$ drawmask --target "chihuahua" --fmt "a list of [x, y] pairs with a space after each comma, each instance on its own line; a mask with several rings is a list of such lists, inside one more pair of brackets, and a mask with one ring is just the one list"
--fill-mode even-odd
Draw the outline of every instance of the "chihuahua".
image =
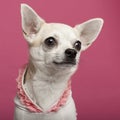
[[87, 21], [74, 27], [71, 27], [68, 25], [60, 23], [46, 23], [44, 19], [43, 19], [29, 6], [25, 4], [21, 4], [21, 10], [22, 26], [23, 34], [28, 44], [29, 52], [29, 62], [20, 70], [19, 75], [17, 79], [18, 86], [17, 87], [18, 92], [15, 98], [15, 111], [14, 120], [77, 120], [77, 116], [74, 101], [72, 97], [71, 84], [71, 77], [77, 69], [80, 57], [81, 52], [87, 49], [95, 40], [99, 34], [102, 28], [103, 24], [103, 20], [100, 18], [95, 18]]

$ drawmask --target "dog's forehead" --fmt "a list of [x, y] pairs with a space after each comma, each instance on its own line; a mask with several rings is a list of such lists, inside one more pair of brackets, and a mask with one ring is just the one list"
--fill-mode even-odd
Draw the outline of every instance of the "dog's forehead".
[[54, 37], [58, 40], [61, 41], [65, 40], [69, 42], [73, 42], [74, 41], [79, 40], [79, 36], [77, 30], [72, 27], [68, 25], [60, 23], [44, 23], [41, 28], [38, 34], [36, 39], [32, 44], [32, 46], [39, 46], [39, 44], [43, 42], [46, 38], [50, 37]]
[[72, 29], [74, 28], [70, 26], [65, 24], [59, 23], [46, 23], [48, 24], [44, 24], [41, 31], [45, 34], [49, 36], [52, 35], [50, 36], [63, 37], [61, 36], [73, 39], [77, 39], [78, 36], [76, 31], [74, 30], [76, 29]]

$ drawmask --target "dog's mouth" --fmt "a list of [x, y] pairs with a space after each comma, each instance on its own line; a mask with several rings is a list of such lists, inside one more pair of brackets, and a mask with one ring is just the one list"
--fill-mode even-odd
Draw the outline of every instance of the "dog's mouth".
[[59, 65], [76, 65], [76, 60], [71, 60], [73, 61], [67, 60], [65, 60], [61, 62], [53, 61], [54, 64]]

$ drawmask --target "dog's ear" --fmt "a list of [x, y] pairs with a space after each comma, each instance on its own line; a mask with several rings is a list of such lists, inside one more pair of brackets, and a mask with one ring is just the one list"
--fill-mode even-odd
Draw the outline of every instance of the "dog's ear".
[[76, 25], [75, 28], [77, 30], [80, 37], [80, 39], [82, 43], [82, 50], [86, 50], [95, 40], [99, 34], [103, 25], [103, 19], [99, 18], [94, 18], [96, 19], [92, 19], [85, 22], [79, 25]]
[[21, 10], [22, 24], [23, 33], [26, 39], [29, 43], [32, 43], [34, 39], [39, 31], [41, 27], [45, 22], [42, 18], [40, 18], [34, 10], [29, 6], [25, 4], [21, 4]]

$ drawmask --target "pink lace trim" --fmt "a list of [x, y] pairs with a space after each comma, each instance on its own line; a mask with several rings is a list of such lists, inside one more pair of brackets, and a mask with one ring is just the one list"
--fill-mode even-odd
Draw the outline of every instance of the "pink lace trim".
[[[23, 88], [22, 84], [24, 76], [23, 76], [25, 71], [27, 67], [27, 65], [24, 65], [23, 68], [22, 67], [19, 71], [19, 75], [17, 79], [17, 91], [18, 89], [17, 94], [22, 104], [26, 106], [28, 110], [30, 110], [32, 112], [43, 112], [38, 106], [34, 104], [34, 102], [30, 100], [28, 96], [26, 94]], [[65, 105], [70, 94], [71, 90], [71, 80], [69, 80], [68, 83], [68, 85], [63, 94], [60, 98], [58, 102], [49, 110], [47, 111], [50, 112], [57, 112], [61, 107]]]

